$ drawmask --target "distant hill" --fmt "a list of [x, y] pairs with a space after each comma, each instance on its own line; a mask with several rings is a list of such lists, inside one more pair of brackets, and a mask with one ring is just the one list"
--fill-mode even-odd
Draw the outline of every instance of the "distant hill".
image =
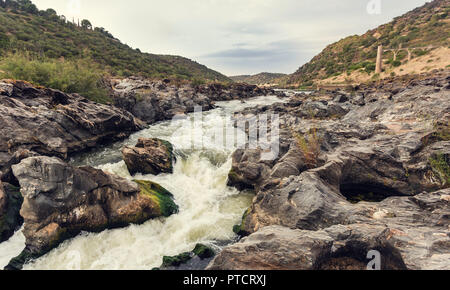
[[113, 75], [118, 76], [140, 75], [152, 78], [170, 78], [205, 81], [231, 81], [229, 78], [194, 61], [180, 56], [160, 55], [144, 53], [137, 49], [132, 48], [121, 42], [103, 28], [95, 27], [87, 20], [81, 21], [80, 25], [67, 21], [64, 16], [58, 15], [52, 8], [41, 12], [30, 0], [0, 0], [0, 55], [4, 57], [8, 52], [21, 53], [42, 58], [76, 60], [83, 58], [88, 58], [96, 63], [102, 69]]
[[[297, 72], [289, 76], [286, 81], [286, 85], [307, 86], [319, 83], [333, 82], [349, 82], [380, 77], [374, 74], [378, 46], [382, 45], [386, 48], [418, 48], [411, 51], [411, 60], [408, 60], [408, 54], [407, 50], [386, 51], [384, 55], [385, 71], [382, 76], [409, 73], [417, 73], [436, 68], [444, 68], [450, 65], [447, 61], [449, 53], [450, 37], [450, 0], [434, 0], [383, 25], [360, 36], [356, 35], [348, 37], [330, 45], [308, 63], [299, 68]], [[426, 49], [429, 45], [437, 49]], [[428, 53], [432, 57], [425, 57]]]
[[242, 82], [255, 85], [257, 85], [276, 84], [279, 79], [284, 77], [288, 75], [280, 73], [272, 73], [265, 72], [254, 75], [248, 75], [232, 76], [229, 78], [236, 82]]

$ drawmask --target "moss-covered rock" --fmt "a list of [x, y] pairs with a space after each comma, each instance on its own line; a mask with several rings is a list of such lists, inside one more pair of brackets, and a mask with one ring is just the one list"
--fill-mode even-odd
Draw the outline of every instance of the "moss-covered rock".
[[158, 184], [150, 181], [138, 180], [133, 180], [139, 185], [142, 195], [148, 196], [158, 205], [160, 212], [161, 216], [167, 217], [178, 212], [178, 207], [173, 200], [173, 195], [168, 191], [164, 188]]
[[164, 256], [163, 258], [163, 262], [162, 267], [165, 267], [178, 266], [187, 262], [193, 257], [192, 252], [187, 252], [174, 256]]
[[205, 245], [201, 244], [197, 244], [193, 251], [193, 253], [202, 259], [210, 258], [214, 256], [215, 254], [214, 250], [211, 248]]
[[175, 256], [163, 256], [163, 262], [160, 268], [154, 268], [154, 270], [165, 269], [172, 269], [180, 266], [181, 265], [193, 262], [197, 259], [197, 263], [199, 261], [203, 261], [199, 263], [205, 263], [204, 267], [206, 267], [208, 260], [206, 260], [215, 257], [215, 252], [212, 248], [207, 246], [203, 244], [197, 244], [194, 249], [190, 252], [185, 252]]
[[242, 219], [242, 221], [240, 225], [235, 225], [233, 228], [233, 232], [239, 236], [244, 237], [250, 235], [250, 233], [249, 232], [245, 230], [245, 221], [250, 212], [251, 209], [249, 207], [244, 213]]
[[83, 231], [90, 232], [100, 232], [106, 229], [124, 227], [130, 224], [141, 224], [153, 218], [169, 216], [179, 210], [173, 199], [173, 195], [158, 184], [148, 181], [141, 181], [133, 182], [91, 167], [74, 167], [57, 158], [39, 156], [25, 159], [12, 167], [13, 172], [21, 185], [24, 202], [20, 210], [25, 222], [23, 230], [26, 240], [26, 248], [23, 253], [12, 261], [11, 268], [19, 268], [20, 264], [29, 259], [40, 257], [59, 245], [63, 241], [71, 238]]

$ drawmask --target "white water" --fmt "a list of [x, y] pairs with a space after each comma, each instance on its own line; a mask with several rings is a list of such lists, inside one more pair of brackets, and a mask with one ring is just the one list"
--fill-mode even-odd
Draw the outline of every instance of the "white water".
[[[134, 225], [121, 229], [109, 230], [99, 233], [84, 233], [71, 240], [66, 241], [48, 254], [31, 263], [25, 265], [24, 269], [150, 269], [161, 265], [163, 256], [169, 256], [192, 250], [197, 243], [204, 243], [214, 245], [214, 241], [229, 241], [236, 237], [231, 228], [240, 222], [243, 213], [250, 204], [253, 195], [226, 186], [227, 176], [231, 166], [231, 155], [234, 148], [217, 148], [214, 143], [203, 142], [203, 149], [186, 149], [186, 140], [193, 136], [193, 140], [197, 141], [209, 131], [223, 125], [223, 117], [230, 113], [251, 106], [281, 102], [277, 97], [268, 96], [256, 98], [248, 101], [244, 104], [239, 101], [224, 102], [219, 104], [220, 108], [208, 112], [198, 113], [202, 118], [202, 127], [184, 131], [176, 136], [172, 134], [190, 120], [180, 120], [173, 122], [163, 122], [152, 126], [133, 135], [127, 140], [88, 154], [74, 160], [74, 164], [87, 164], [129, 179], [145, 179], [157, 182], [174, 194], [175, 200], [180, 209], [179, 213], [170, 217], [152, 220], [142, 225]], [[124, 145], [134, 145], [139, 137], [158, 137], [172, 142], [178, 155], [173, 174], [154, 175], [139, 175], [131, 176], [121, 158], [120, 148]], [[11, 258], [19, 254], [24, 246], [24, 237], [20, 231], [7, 242], [0, 244], [0, 268], [4, 267]]]

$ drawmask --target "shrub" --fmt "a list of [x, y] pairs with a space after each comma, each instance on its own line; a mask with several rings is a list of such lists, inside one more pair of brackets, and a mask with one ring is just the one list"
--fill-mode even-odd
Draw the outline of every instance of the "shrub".
[[397, 67], [401, 65], [402, 64], [400, 60], [393, 60], [391, 63], [393, 67]]
[[430, 158], [430, 164], [432, 168], [434, 173], [438, 175], [444, 187], [446, 187], [450, 185], [450, 167], [448, 158], [443, 154], [438, 154], [434, 157]]
[[302, 135], [297, 132], [291, 132], [296, 140], [297, 145], [305, 158], [305, 162], [308, 168], [312, 169], [318, 167], [318, 159], [320, 155], [321, 151], [320, 139], [316, 128], [311, 128], [307, 134]]
[[9, 54], [0, 60], [0, 70], [4, 71], [0, 76], [2, 78], [9, 78], [29, 81], [35, 85], [39, 85], [63, 91], [67, 93], [78, 93], [91, 100], [101, 103], [105, 103], [110, 101], [106, 89], [99, 86], [103, 76], [101, 71], [89, 58], [71, 61], [31, 57], [25, 54]]

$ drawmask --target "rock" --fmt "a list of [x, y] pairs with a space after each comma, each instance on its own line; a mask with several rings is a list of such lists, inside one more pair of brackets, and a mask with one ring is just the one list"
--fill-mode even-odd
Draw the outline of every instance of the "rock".
[[450, 223], [450, 188], [432, 193], [425, 193], [412, 197], [391, 197], [378, 204], [359, 204], [368, 210], [358, 221], [338, 222], [334, 225], [317, 230], [296, 230], [280, 226], [271, 226], [265, 227], [243, 239], [239, 243], [226, 247], [211, 263], [207, 269], [214, 270], [301, 270], [324, 269], [365, 269], [368, 262], [366, 255], [371, 250], [378, 250], [381, 254], [381, 269], [407, 269], [416, 270], [449, 269], [448, 261], [450, 246], [450, 238], [448, 234]]
[[[4, 174], [1, 179], [14, 184], [17, 181], [11, 180], [10, 166], [21, 160], [23, 156], [30, 156], [36, 153], [40, 155], [55, 156], [65, 159], [71, 154], [96, 147], [102, 144], [119, 140], [128, 136], [132, 133], [143, 128], [143, 124], [129, 113], [116, 107], [94, 103], [76, 94], [65, 94], [56, 90], [35, 87], [28, 83], [21, 81], [8, 81], [0, 81], [0, 87], [7, 87], [0, 90], [0, 169]], [[28, 153], [23, 153], [23, 150], [28, 150]]]
[[237, 188], [241, 190], [246, 189], [255, 189], [259, 188], [269, 175], [271, 167], [271, 161], [267, 162], [261, 161], [261, 155], [262, 151], [258, 149], [250, 149], [246, 150], [240, 149], [234, 153], [232, 157], [233, 161], [231, 170], [228, 177], [228, 186], [232, 186]]
[[[223, 101], [237, 99], [245, 99], [258, 96], [269, 95], [278, 95], [273, 90], [245, 84], [236, 84], [224, 85], [217, 83], [197, 86], [190, 84], [177, 85], [161, 81], [155, 81], [134, 77], [121, 80], [113, 80], [111, 86], [115, 105], [128, 111], [138, 118], [150, 124], [159, 121], [171, 119], [176, 115], [189, 113], [194, 111], [195, 107], [201, 107], [203, 111], [214, 109], [214, 101]], [[285, 96], [280, 93], [279, 96]]]
[[124, 147], [122, 150], [123, 158], [131, 175], [133, 175], [137, 173], [157, 175], [161, 173], [173, 173], [173, 162], [174, 158], [173, 147], [169, 142], [156, 138], [150, 139], [140, 138], [135, 147]]
[[292, 143], [289, 150], [280, 160], [273, 168], [270, 174], [270, 178], [282, 178], [291, 176], [295, 175], [296, 176], [302, 172], [308, 169], [308, 167], [303, 154], [296, 144]]
[[[318, 242], [331, 239], [334, 244], [343, 240], [330, 235], [329, 231], [338, 227], [350, 227], [355, 231], [364, 232], [359, 226], [390, 232], [387, 239], [392, 252], [398, 252], [407, 269], [448, 269], [449, 235], [449, 180], [450, 141], [449, 136], [450, 94], [443, 89], [448, 82], [448, 75], [438, 75], [416, 81], [406, 80], [407, 85], [401, 87], [398, 82], [364, 85], [354, 90], [351, 95], [361, 96], [361, 103], [351, 99], [342, 103], [337, 103], [339, 94], [313, 94], [299, 102], [297, 97], [286, 104], [280, 118], [280, 140], [291, 145], [289, 150], [281, 150], [277, 159], [272, 162], [258, 160], [262, 151], [238, 150], [233, 154], [233, 166], [230, 175], [231, 184], [254, 189], [256, 194], [251, 206], [244, 214], [241, 225], [234, 226], [234, 231], [241, 236], [250, 236], [242, 241], [243, 245], [226, 247], [211, 267], [216, 269], [295, 269], [296, 258], [303, 261], [316, 259], [316, 250], [305, 246], [308, 250], [297, 252], [304, 244], [292, 244], [273, 233], [276, 238], [271, 240], [272, 233], [260, 236], [267, 228], [275, 225], [303, 232], [298, 236], [317, 235]], [[311, 130], [316, 131], [320, 149], [315, 166], [305, 166], [304, 158], [310, 149], [308, 142], [296, 149], [292, 131], [306, 137]], [[334, 268], [362, 268], [366, 265], [352, 255], [339, 259], [333, 257], [326, 265], [314, 262], [297, 269]], [[274, 112], [281, 109], [276, 105], [246, 109], [244, 115]], [[287, 248], [277, 251], [277, 246], [285, 244]], [[358, 243], [364, 238], [362, 234], [353, 242]], [[243, 257], [244, 252], [252, 253]]]
[[140, 224], [150, 219], [162, 216], [166, 217], [177, 212], [177, 208], [172, 199], [172, 195], [162, 187], [149, 181], [140, 181], [132, 182], [90, 167], [73, 167], [54, 157], [47, 157], [42, 156], [28, 158], [13, 167], [14, 174], [19, 181], [24, 199], [20, 212], [24, 219], [24, 227], [23, 232], [26, 239], [26, 247], [23, 253], [9, 264], [9, 268], [19, 267], [30, 259], [36, 258], [46, 253], [58, 245], [63, 241], [76, 235], [82, 231], [97, 232], [110, 228], [123, 227], [133, 223]]
[[367, 255], [372, 249], [381, 252], [381, 268], [385, 270], [396, 270], [407, 269], [398, 250], [389, 243], [391, 231], [387, 228], [381, 226], [369, 227], [365, 225], [339, 225], [319, 231], [295, 230], [279, 226], [266, 227], [235, 244], [226, 248], [214, 258], [212, 262], [208, 265], [207, 270], [366, 270], [368, 262]]
[[155, 270], [180, 270], [184, 269], [197, 270], [204, 270], [204, 269], [212, 259], [215, 255], [215, 252], [212, 248], [202, 244], [197, 244], [194, 249], [190, 252], [186, 252], [175, 256], [163, 256], [163, 262], [160, 268], [154, 269]]
[[22, 160], [30, 157], [39, 156], [36, 152], [31, 151], [27, 149], [20, 149], [13, 153], [14, 154], [4, 153], [0, 152], [0, 180], [17, 185], [18, 185], [18, 181], [14, 176], [12, 172], [11, 166], [17, 164]]
[[348, 101], [349, 101], [349, 97], [346, 94], [342, 93], [338, 93], [336, 97], [334, 98], [334, 102], [340, 103], [344, 103]]
[[23, 218], [21, 217], [19, 213], [23, 200], [18, 188], [12, 185], [3, 183], [0, 180], [0, 242], [6, 241], [19, 229], [23, 222]]

